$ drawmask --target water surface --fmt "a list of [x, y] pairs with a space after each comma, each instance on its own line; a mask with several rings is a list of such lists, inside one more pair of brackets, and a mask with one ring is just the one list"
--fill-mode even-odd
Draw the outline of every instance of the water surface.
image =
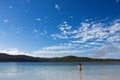
[[120, 77], [120, 63], [116, 62], [117, 63], [95, 63], [91, 62], [87, 63], [89, 62], [84, 63], [83, 61], [82, 65], [83, 69], [82, 74], [79, 75], [77, 69], [77, 64], [78, 64], [77, 62], [71, 63], [66, 63], [68, 62], [64, 63], [56, 62], [52, 63], [48, 62], [18, 62], [20, 63], [14, 62], [1, 62], [0, 65], [0, 80], [114, 80], [112, 79], [116, 80], [120, 80], [119, 75]]

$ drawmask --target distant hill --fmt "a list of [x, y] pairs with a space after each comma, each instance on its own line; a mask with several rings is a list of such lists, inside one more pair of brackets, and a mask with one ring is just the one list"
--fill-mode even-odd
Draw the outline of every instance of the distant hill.
[[118, 61], [120, 62], [120, 59], [95, 59], [87, 57], [83, 57], [69, 56], [61, 57], [51, 58], [47, 58], [35, 57], [24, 55], [11, 55], [4, 53], [0, 53], [0, 62], [78, 62], [82, 61], [83, 62], [96, 62], [109, 61], [109, 62]]
[[44, 61], [48, 61], [47, 58], [41, 58], [29, 56], [23, 55], [11, 55], [4, 53], [0, 53], [0, 62], [37, 62]]

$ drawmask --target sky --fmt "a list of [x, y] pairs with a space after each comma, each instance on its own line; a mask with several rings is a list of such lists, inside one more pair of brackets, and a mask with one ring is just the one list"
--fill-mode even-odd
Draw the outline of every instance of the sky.
[[120, 0], [0, 0], [0, 53], [7, 53], [13, 55], [27, 55], [41, 57], [59, 57], [71, 55], [82, 57], [103, 58], [119, 58], [120, 60]]

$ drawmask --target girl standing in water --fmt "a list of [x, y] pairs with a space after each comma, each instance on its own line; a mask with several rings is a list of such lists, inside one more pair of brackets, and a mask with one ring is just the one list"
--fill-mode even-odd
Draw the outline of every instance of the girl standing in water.
[[79, 76], [78, 80], [82, 80], [82, 65], [80, 64], [78, 64], [78, 70]]
[[80, 73], [82, 70], [82, 65], [80, 64], [78, 64], [78, 72]]

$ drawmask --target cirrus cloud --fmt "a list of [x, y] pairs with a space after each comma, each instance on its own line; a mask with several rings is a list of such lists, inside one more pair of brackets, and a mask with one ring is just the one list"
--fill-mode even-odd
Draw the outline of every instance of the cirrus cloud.
[[[84, 50], [88, 48], [85, 47], [89, 47], [90, 50], [98, 51], [94, 54], [98, 55], [102, 55], [100, 57], [106, 56], [110, 54], [111, 53], [115, 53], [111, 55], [115, 55], [119, 53], [120, 53], [120, 46], [117, 45], [120, 45], [120, 19], [115, 19], [117, 20], [114, 20], [110, 22], [102, 23], [104, 22], [81, 22], [80, 26], [76, 29], [74, 29], [71, 27], [68, 29], [65, 28], [72, 25], [68, 25], [68, 23], [66, 22], [64, 22], [58, 26], [58, 28], [60, 31], [60, 33], [58, 33], [52, 34], [52, 37], [56, 39], [62, 39], [69, 40], [68, 44], [69, 43], [71, 43], [73, 45], [78, 45], [77, 47], [73, 46], [75, 50], [78, 50], [78, 47], [83, 44], [83, 46]], [[111, 44], [113, 45], [115, 46], [111, 46]], [[112, 51], [110, 50], [111, 48], [112, 50]], [[66, 23], [66, 27], [65, 25]], [[117, 53], [116, 51], [117, 49]], [[98, 57], [97, 55], [96, 57]]]

